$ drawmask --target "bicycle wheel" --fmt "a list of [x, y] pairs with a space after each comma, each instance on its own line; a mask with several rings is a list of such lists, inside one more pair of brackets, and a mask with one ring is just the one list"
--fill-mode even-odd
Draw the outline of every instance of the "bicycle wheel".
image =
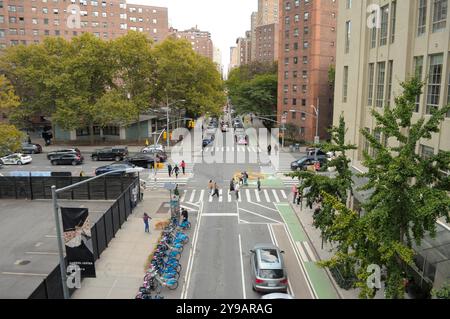
[[177, 279], [173, 285], [167, 285], [167, 286], [169, 290], [173, 290], [177, 289], [179, 284], [178, 281]]
[[156, 286], [154, 290], [156, 293], [157, 294], [159, 295], [161, 293], [162, 289], [162, 284], [158, 281], [157, 280]]

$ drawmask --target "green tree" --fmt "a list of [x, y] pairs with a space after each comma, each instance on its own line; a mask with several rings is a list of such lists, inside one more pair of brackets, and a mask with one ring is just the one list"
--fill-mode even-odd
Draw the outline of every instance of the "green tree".
[[4, 124], [0, 124], [0, 156], [4, 156], [10, 153], [18, 151], [21, 147], [21, 143], [25, 137], [24, 133], [20, 131], [13, 125]]
[[325, 203], [333, 207], [336, 216], [330, 229], [333, 234], [331, 239], [349, 248], [347, 252], [342, 250], [329, 261], [322, 263], [326, 266], [351, 262], [356, 265], [358, 280], [357, 286], [361, 289], [361, 297], [374, 297], [375, 291], [367, 286], [366, 281], [369, 275], [366, 271], [368, 265], [377, 264], [385, 270], [385, 294], [387, 298], [403, 298], [404, 294], [403, 279], [407, 266], [412, 264], [414, 255], [413, 244], [419, 245], [427, 232], [434, 237], [436, 233], [436, 219], [444, 217], [449, 221], [450, 199], [448, 195], [449, 187], [449, 177], [441, 173], [450, 169], [450, 152], [441, 152], [428, 158], [423, 158], [416, 153], [417, 146], [422, 141], [431, 139], [433, 133], [438, 133], [440, 125], [450, 108], [449, 106], [433, 111], [430, 117], [420, 119], [413, 124], [412, 118], [415, 107], [416, 97], [421, 94], [423, 84], [415, 77], [401, 84], [404, 92], [395, 99], [395, 108], [386, 107], [383, 114], [372, 110], [376, 123], [376, 131], [381, 132], [390, 143], [386, 145], [374, 137], [366, 129], [361, 132], [375, 151], [373, 157], [364, 151], [364, 165], [368, 168], [368, 172], [362, 175], [370, 180], [363, 190], [373, 190], [371, 197], [363, 206], [365, 212], [359, 219], [356, 213], [346, 208], [340, 201], [336, 201], [334, 197], [325, 193]]
[[[116, 85], [123, 93], [124, 99], [130, 97], [130, 101], [134, 107], [134, 111], [129, 104], [128, 107], [129, 111], [133, 112], [138, 125], [138, 141], [140, 142], [141, 138], [140, 121], [140, 115], [149, 111], [150, 108], [156, 106], [151, 104], [152, 97], [156, 88], [156, 81], [155, 77], [156, 73], [156, 61], [152, 49], [153, 41], [141, 32], [129, 31], [126, 35], [118, 38], [112, 44], [113, 57], [115, 60], [115, 77], [119, 83]], [[117, 117], [112, 120], [117, 121]], [[129, 120], [124, 122], [128, 124]]]

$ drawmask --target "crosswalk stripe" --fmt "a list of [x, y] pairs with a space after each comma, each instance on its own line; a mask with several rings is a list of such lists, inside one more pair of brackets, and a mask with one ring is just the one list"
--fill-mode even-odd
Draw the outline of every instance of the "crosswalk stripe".
[[188, 190], [184, 190], [183, 193], [182, 197], [180, 198], [180, 202], [184, 202], [187, 191]]
[[309, 260], [301, 244], [301, 242], [295, 242], [296, 245], [303, 261], [306, 262], [310, 261]]
[[267, 202], [270, 202], [270, 200], [267, 190], [264, 190], [264, 194]]
[[312, 261], [315, 262], [317, 261], [311, 248], [308, 243], [308, 242], [304, 241], [306, 242], [303, 242], [303, 246], [304, 245], [307, 252]]
[[244, 192], [240, 191], [239, 192], [239, 200], [237, 201], [242, 202], [242, 193]]
[[228, 191], [228, 202], [231, 202], [231, 193], [232, 192]]
[[226, 147], [226, 151], [228, 152], [229, 151], [229, 147]]
[[219, 202], [222, 202], [223, 200], [223, 191], [221, 188], [219, 191]]
[[230, 148], [232, 149], [232, 152], [234, 152], [234, 147]]
[[219, 147], [216, 147], [216, 152], [219, 152]]
[[205, 191], [206, 190], [202, 189], [200, 195], [199, 201], [203, 200]]
[[273, 194], [275, 198], [275, 200], [278, 204], [280, 201], [277, 194], [275, 190], [272, 190]]
[[260, 198], [259, 192], [256, 188], [255, 191], [255, 195], [258, 203], [259, 202], [261, 201]]
[[287, 196], [284, 190], [281, 190], [281, 193], [284, 199], [287, 199]]
[[196, 191], [197, 190], [193, 190], [193, 191], [190, 198], [189, 202], [193, 202]]
[[213, 198], [211, 193], [209, 193], [209, 202], [212, 202]]
[[251, 201], [250, 192], [250, 190], [248, 189], [246, 189], [246, 193], [247, 201]]

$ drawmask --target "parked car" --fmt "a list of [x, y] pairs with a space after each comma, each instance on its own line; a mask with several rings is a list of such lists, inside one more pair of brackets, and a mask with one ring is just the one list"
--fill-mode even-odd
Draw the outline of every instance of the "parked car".
[[63, 149], [47, 153], [47, 159], [50, 160], [51, 160], [53, 156], [57, 156], [67, 154], [74, 154], [78, 155], [82, 158], [84, 157], [81, 155], [81, 151], [77, 148], [72, 148], [70, 149]]
[[155, 145], [151, 145], [144, 147], [141, 151], [142, 153], [146, 153], [150, 151], [155, 150], [164, 151], [164, 146], [160, 144], [153, 144]]
[[38, 144], [34, 143], [22, 143], [22, 152], [26, 154], [33, 154], [42, 153], [42, 146]]
[[33, 162], [32, 161], [32, 157], [28, 155], [25, 155], [21, 153], [16, 153], [0, 158], [0, 162], [4, 165], [21, 165], [25, 164]]
[[166, 152], [159, 149], [153, 149], [143, 148], [140, 153], [147, 154], [154, 156], [154, 155], [159, 158], [161, 162], [165, 162], [166, 161], [168, 157]]
[[[124, 170], [133, 168], [136, 166], [126, 163], [114, 163], [116, 164], [112, 164], [105, 166], [100, 167], [95, 170], [95, 175], [99, 175], [112, 171], [117, 171], [119, 172], [109, 174], [112, 176], [122, 176], [129, 175]], [[134, 173], [130, 174], [134, 176]]]
[[251, 251], [251, 275], [253, 288], [255, 291], [266, 292], [275, 292], [279, 291], [283, 292], [287, 292], [288, 284], [287, 273], [285, 269], [284, 259], [282, 255], [284, 252], [277, 247], [271, 244], [258, 244]]
[[124, 160], [128, 163], [134, 166], [145, 168], [151, 168], [154, 166], [155, 158], [153, 155], [149, 154], [140, 153], [133, 156], [128, 157]]
[[80, 155], [72, 153], [65, 153], [67, 154], [53, 155], [51, 159], [51, 164], [54, 165], [74, 165], [72, 166], [78, 165], [83, 163], [83, 159]]
[[322, 149], [311, 148], [307, 148], [306, 150], [307, 154], [306, 155], [311, 157], [315, 156], [316, 151], [317, 151], [317, 155], [320, 156], [327, 156], [327, 152], [326, 154]]
[[[317, 161], [316, 160], [315, 156], [305, 156], [291, 163], [291, 170], [295, 171], [300, 170], [306, 170], [308, 166], [315, 165], [313, 164]], [[317, 159], [319, 161], [320, 165], [321, 168], [325, 167], [328, 160], [326, 155], [319, 155], [318, 154]]]
[[114, 160], [117, 162], [121, 161], [128, 156], [128, 148], [126, 147], [115, 147], [111, 148], [106, 148], [94, 151], [91, 156], [91, 157], [93, 161]]

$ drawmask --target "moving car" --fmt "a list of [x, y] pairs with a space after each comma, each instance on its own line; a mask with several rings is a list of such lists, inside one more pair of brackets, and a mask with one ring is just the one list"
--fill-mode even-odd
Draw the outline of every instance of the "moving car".
[[250, 256], [251, 264], [251, 275], [253, 288], [255, 291], [266, 292], [275, 292], [279, 291], [283, 292], [287, 292], [288, 284], [287, 273], [285, 269], [284, 259], [282, 255], [284, 252], [272, 244], [258, 244], [250, 251], [252, 255]]
[[128, 157], [125, 159], [126, 163], [127, 163], [135, 167], [149, 168], [153, 168], [155, 160], [154, 156], [149, 154], [140, 153], [133, 156]]
[[144, 148], [141, 152], [141, 153], [150, 155], [156, 157], [154, 158], [158, 158], [160, 162], [166, 162], [168, 157], [166, 153], [164, 151], [157, 149], [148, 149]]
[[28, 155], [26, 155], [19, 153], [16, 153], [0, 158], [0, 162], [5, 165], [21, 165], [25, 164], [33, 162], [32, 161], [32, 157]]
[[270, 293], [272, 294], [267, 294], [262, 296], [261, 299], [273, 299], [271, 300], [278, 299], [295, 299], [294, 297], [289, 294], [281, 293]]
[[211, 126], [208, 126], [206, 130], [206, 134], [215, 134], [217, 129], [216, 127], [209, 125]]
[[133, 168], [136, 166], [126, 163], [118, 163], [116, 164], [112, 164], [105, 166], [100, 167], [95, 170], [95, 174], [96, 176], [112, 171], [121, 170], [117, 172], [109, 174], [109, 175], [114, 176], [123, 176], [128, 175], [124, 170]]
[[[315, 156], [305, 156], [291, 163], [291, 170], [295, 171], [300, 170], [306, 170], [308, 166], [315, 165], [313, 164], [317, 161], [316, 160]], [[326, 164], [328, 160], [326, 155], [317, 155], [317, 159], [320, 163], [320, 167], [322, 168], [327, 165]]]
[[95, 161], [109, 160], [113, 160], [117, 162], [122, 161], [127, 155], [128, 157], [128, 148], [126, 147], [115, 147], [111, 148], [106, 148], [94, 151], [91, 156], [92, 160]]
[[65, 153], [67, 154], [53, 155], [51, 159], [51, 164], [54, 165], [74, 165], [72, 166], [78, 165], [83, 163], [83, 159], [80, 155], [72, 153]]
[[50, 160], [51, 160], [53, 156], [56, 156], [68, 154], [74, 154], [78, 155], [82, 158], [84, 157], [81, 155], [81, 151], [77, 148], [71, 148], [69, 149], [63, 149], [47, 153], [47, 159]]
[[202, 145], [204, 147], [205, 147], [212, 143], [213, 140], [210, 138], [205, 138], [204, 140], [203, 138]]
[[164, 151], [164, 146], [160, 144], [153, 144], [155, 145], [151, 145], [147, 146], [141, 150], [142, 153], [146, 153], [151, 151], [154, 150]]
[[42, 146], [38, 144], [34, 143], [22, 143], [22, 147], [21, 149], [23, 153], [28, 154], [33, 154], [42, 153]]

